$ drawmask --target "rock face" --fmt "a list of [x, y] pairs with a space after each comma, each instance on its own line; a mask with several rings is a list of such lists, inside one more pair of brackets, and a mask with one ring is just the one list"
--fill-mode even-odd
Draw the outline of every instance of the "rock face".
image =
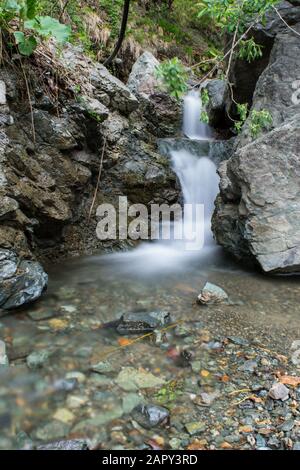
[[158, 137], [167, 137], [174, 136], [181, 129], [182, 115], [182, 103], [178, 103], [175, 99], [171, 97], [166, 93], [162, 91], [162, 86], [156, 76], [156, 69], [159, 64], [158, 60], [149, 52], [145, 51], [140, 57], [134, 65], [127, 84], [129, 89], [137, 96], [141, 104], [143, 114], [148, 124], [149, 131]]
[[[83, 55], [80, 49], [68, 45], [55, 58], [65, 72], [66, 81], [61, 88], [58, 100], [53, 98], [34, 78], [39, 74], [31, 64], [29, 75], [32, 90], [32, 114], [22, 91], [23, 84], [18, 81], [12, 69], [1, 67], [0, 74], [0, 236], [1, 267], [6, 271], [0, 271], [0, 308], [11, 309], [36, 299], [47, 285], [47, 277], [38, 261], [53, 260], [82, 253], [90, 254], [95, 251], [110, 251], [115, 248], [123, 249], [133, 245], [133, 241], [99, 241], [96, 234], [97, 219], [96, 211], [99, 204], [109, 203], [118, 208], [119, 196], [128, 196], [128, 204], [139, 202], [148, 205], [152, 203], [177, 202], [180, 191], [168, 157], [159, 154], [156, 144], [157, 129], [154, 129], [153, 118], [146, 119], [144, 106], [125, 84], [110, 74], [106, 68]], [[89, 214], [95, 192], [101, 157], [104, 144], [103, 167], [100, 186], [91, 216]], [[49, 44], [49, 54], [56, 53]]]
[[[266, 17], [266, 22], [263, 24], [258, 24], [251, 30], [251, 34], [257, 43], [263, 46], [263, 56], [257, 60], [250, 63], [244, 60], [238, 59], [235, 60], [231, 69], [230, 81], [233, 85], [235, 102], [242, 103], [248, 102], [251, 105], [253, 95], [257, 81], [261, 74], [267, 66], [269, 62], [270, 56], [277, 34], [284, 32], [288, 29], [274, 10], [270, 10]], [[296, 1], [282, 1], [277, 7], [277, 9], [284, 20], [292, 27], [300, 21], [300, 3]], [[231, 108], [231, 104], [228, 104], [228, 108]], [[227, 101], [230, 103], [230, 99]]]
[[[221, 179], [220, 190], [213, 219], [213, 228], [217, 241], [238, 259], [258, 263], [264, 272], [289, 273], [300, 272], [300, 160], [299, 152], [300, 144], [300, 100], [295, 100], [295, 84], [300, 73], [300, 46], [299, 37], [289, 31], [277, 35], [268, 66], [259, 79], [254, 96], [253, 109], [266, 109], [273, 115], [273, 129], [268, 132], [264, 131], [260, 137], [254, 140], [249, 131], [249, 119], [237, 141], [237, 147], [233, 156], [218, 169]], [[294, 26], [300, 32], [300, 25]]]

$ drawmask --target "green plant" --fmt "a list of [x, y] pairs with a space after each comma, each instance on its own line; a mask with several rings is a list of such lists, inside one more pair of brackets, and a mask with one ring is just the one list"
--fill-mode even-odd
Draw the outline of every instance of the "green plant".
[[259, 111], [255, 110], [252, 110], [250, 114], [250, 123], [249, 127], [251, 135], [253, 138], [257, 138], [264, 129], [269, 130], [273, 124], [273, 120], [272, 116], [270, 112], [264, 109], [263, 109]]
[[238, 57], [242, 59], [246, 60], [249, 62], [251, 62], [263, 56], [263, 51], [262, 53], [263, 46], [260, 45], [255, 42], [253, 38], [246, 40], [242, 40], [240, 43], [240, 48], [238, 53]]
[[170, 95], [174, 97], [178, 100], [186, 93], [187, 89], [187, 80], [188, 76], [187, 72], [185, 68], [179, 59], [176, 56], [175, 58], [162, 62], [156, 69], [156, 74], [159, 79], [161, 79], [165, 87]]
[[206, 89], [202, 89], [201, 94], [201, 98], [203, 106], [207, 106], [210, 100], [209, 94], [207, 89], [205, 88]]
[[183, 391], [182, 392], [183, 384], [183, 383], [179, 381], [173, 380], [169, 382], [156, 393], [154, 397], [157, 402], [162, 405], [168, 405], [169, 407], [173, 405], [171, 404], [176, 401], [178, 397], [182, 395]]
[[49, 16], [41, 16], [37, 14], [40, 6], [38, 0], [5, 0], [0, 7], [0, 28], [5, 32], [13, 35], [20, 54], [30, 56], [34, 51], [40, 38], [53, 37], [59, 43], [65, 42], [69, 37], [71, 30], [70, 26], [62, 24], [56, 19]]

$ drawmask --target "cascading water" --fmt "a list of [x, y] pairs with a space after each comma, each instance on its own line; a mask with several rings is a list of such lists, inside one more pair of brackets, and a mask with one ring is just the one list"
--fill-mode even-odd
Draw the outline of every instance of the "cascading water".
[[[159, 241], [151, 243], [143, 243], [138, 248], [131, 252], [121, 254], [109, 255], [110, 259], [115, 259], [119, 264], [123, 260], [128, 267], [129, 257], [134, 266], [134, 270], [142, 275], [183, 269], [186, 265], [185, 261], [189, 262], [192, 260], [209, 258], [216, 249], [211, 230], [211, 219], [215, 199], [218, 192], [218, 184], [219, 180], [216, 171], [216, 166], [208, 156], [195, 156], [186, 150], [170, 151], [173, 168], [180, 182], [183, 195], [184, 205], [189, 205], [193, 207], [201, 203], [204, 207], [204, 219], [199, 220], [195, 219], [195, 211], [190, 211], [184, 214], [183, 228], [186, 239], [177, 240], [172, 237], [167, 241]], [[199, 93], [193, 91], [185, 98], [184, 113], [184, 133], [190, 137], [200, 140], [209, 140], [213, 134], [208, 125], [200, 123], [200, 117], [202, 104]], [[200, 243], [196, 250], [187, 250], [187, 241], [191, 241], [191, 235], [204, 230], [204, 244]], [[129, 268], [133, 270], [133, 265], [131, 263]], [[173, 234], [176, 227], [173, 226]]]
[[184, 110], [183, 131], [185, 135], [189, 138], [193, 140], [207, 140], [213, 138], [213, 132], [211, 128], [208, 124], [203, 123], [200, 119], [203, 108], [201, 98], [199, 92], [200, 91], [192, 90], [186, 96], [184, 100]]

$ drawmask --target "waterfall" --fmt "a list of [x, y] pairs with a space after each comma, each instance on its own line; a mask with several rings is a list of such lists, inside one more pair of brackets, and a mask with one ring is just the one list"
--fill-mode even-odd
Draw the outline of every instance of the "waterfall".
[[213, 132], [209, 125], [204, 123], [200, 120], [203, 109], [202, 103], [199, 91], [193, 90], [188, 93], [184, 99], [184, 111], [183, 132], [187, 137], [193, 140], [207, 140], [213, 138]]
[[[123, 269], [127, 271], [129, 262], [130, 269], [141, 275], [153, 275], [167, 271], [178, 271], [192, 261], [198, 260], [210, 262], [215, 253], [216, 248], [211, 231], [211, 219], [214, 207], [214, 201], [218, 193], [218, 186], [219, 180], [215, 165], [208, 155], [198, 157], [185, 150], [175, 150], [170, 152], [173, 168], [180, 182], [184, 203], [194, 207], [200, 204], [204, 206], [204, 220], [195, 219], [194, 211], [184, 214], [184, 234], [204, 232], [204, 244], [200, 243], [197, 251], [190, 251], [186, 249], [187, 239], [177, 240], [172, 236], [169, 240], [159, 240], [151, 243], [147, 242], [143, 243], [137, 248], [131, 252], [122, 254], [110, 255], [110, 259], [114, 258], [119, 263], [122, 257], [124, 264]], [[212, 132], [209, 126], [201, 123], [200, 118], [202, 105], [200, 95], [194, 91], [186, 96], [184, 103], [184, 133], [191, 138], [196, 138], [200, 140], [207, 140], [211, 138]], [[175, 221], [171, 232], [174, 236], [177, 221]]]

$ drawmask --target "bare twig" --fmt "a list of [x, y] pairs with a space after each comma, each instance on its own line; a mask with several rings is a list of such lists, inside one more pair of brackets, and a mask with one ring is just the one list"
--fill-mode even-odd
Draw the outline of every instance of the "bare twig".
[[106, 136], [105, 136], [103, 145], [101, 157], [99, 166], [99, 170], [98, 174], [97, 183], [95, 188], [94, 195], [91, 206], [89, 211], [88, 222], [90, 222], [91, 217], [92, 213], [95, 203], [99, 187], [100, 183], [101, 176], [103, 164], [103, 160], [106, 146]]
[[281, 20], [286, 26], [287, 28], [297, 35], [300, 36], [300, 33], [290, 26], [284, 19], [276, 7], [273, 4], [272, 8], [274, 9], [278, 16]]

